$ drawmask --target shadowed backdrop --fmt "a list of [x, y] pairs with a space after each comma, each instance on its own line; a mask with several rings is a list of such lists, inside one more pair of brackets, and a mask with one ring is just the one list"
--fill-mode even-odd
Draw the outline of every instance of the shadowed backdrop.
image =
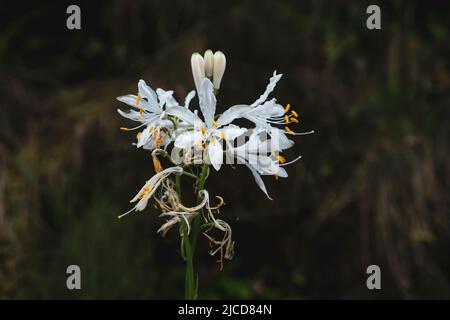
[[[221, 214], [232, 225], [236, 252], [221, 272], [202, 237], [196, 255], [201, 298], [450, 298], [449, 209], [450, 171], [449, 144], [450, 130], [450, 82], [449, 7], [438, 1], [381, 1], [382, 30], [371, 31], [366, 28], [368, 2], [324, 1], [273, 1], [266, 5], [258, 1], [223, 2], [151, 1], [112, 0], [106, 1], [43, 2], [31, 4], [12, 3], [0, 21], [0, 298], [158, 298], [183, 298], [184, 265], [179, 252], [178, 232], [174, 229], [164, 239], [155, 233], [163, 221], [152, 207], [118, 221], [117, 216], [130, 208], [129, 201], [154, 172], [149, 152], [131, 146], [136, 134], [118, 130], [129, 123], [115, 112], [121, 105], [114, 97], [135, 92], [138, 79], [144, 79], [154, 88], [174, 89], [179, 102], [194, 86], [190, 66], [190, 53], [210, 49], [224, 51], [228, 61], [220, 92], [218, 112], [233, 104], [253, 101], [262, 93], [274, 69], [284, 75], [274, 93], [280, 104], [290, 103], [299, 114], [299, 130], [315, 130], [316, 134], [295, 138], [296, 145], [284, 155], [288, 160], [302, 154], [302, 160], [287, 168], [288, 179], [265, 179], [272, 202], [258, 188], [246, 167], [225, 168], [209, 177], [207, 187], [211, 193], [223, 196], [226, 203]], [[82, 291], [69, 291], [66, 287], [66, 266], [77, 263], [82, 269]], [[369, 291], [366, 287], [366, 267], [372, 264], [381, 266], [382, 290]], [[78, 31], [66, 29], [67, 5], [76, 3], [81, 7], [82, 29]]]

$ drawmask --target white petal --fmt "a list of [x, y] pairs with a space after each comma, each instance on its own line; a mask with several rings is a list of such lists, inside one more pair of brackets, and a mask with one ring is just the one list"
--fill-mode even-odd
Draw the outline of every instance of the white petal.
[[262, 179], [256, 170], [250, 165], [246, 162], [246, 166], [249, 168], [252, 173], [254, 177], [255, 181], [260, 188], [266, 195], [271, 201], [272, 199], [268, 194], [267, 190], [264, 183]]
[[195, 96], [195, 90], [193, 90], [189, 92], [185, 99], [184, 107], [188, 109], [191, 101]]
[[198, 131], [189, 131], [181, 134], [177, 137], [176, 138], [174, 143], [175, 147], [182, 149], [190, 149], [196, 144], [203, 140], [203, 135]]
[[216, 98], [213, 91], [213, 85], [209, 79], [206, 78], [202, 80], [200, 90], [199, 98], [200, 108], [204, 117], [205, 121], [207, 127], [211, 127], [213, 124], [214, 117], [216, 109]]
[[256, 106], [261, 104], [267, 100], [267, 98], [272, 91], [273, 91], [275, 87], [277, 82], [279, 81], [282, 76], [282, 74], [276, 74], [276, 71], [274, 71], [273, 75], [270, 79], [269, 83], [266, 88], [265, 92], [260, 96], [260, 98], [255, 101], [251, 106]]
[[138, 83], [138, 87], [139, 93], [143, 98], [147, 98], [149, 103], [152, 105], [156, 104], [157, 106], [158, 102], [157, 99], [157, 95], [153, 89], [146, 84], [144, 80], [140, 79]]
[[148, 142], [149, 139], [151, 139], [152, 135], [150, 132], [151, 127], [148, 127], [144, 130], [143, 130], [139, 136], [137, 144], [138, 149]]
[[116, 98], [117, 100], [127, 104], [132, 107], [138, 109], [142, 109], [150, 112], [157, 113], [161, 112], [159, 105], [154, 103], [152, 104], [148, 102], [141, 98], [138, 105], [137, 103], [136, 105], [137, 97], [138, 96], [129, 94], [130, 95], [120, 96]]
[[160, 104], [160, 106], [172, 107], [179, 106], [178, 102], [173, 97], [173, 92], [172, 90], [166, 91], [160, 88], [158, 88], [156, 92], [157, 93]]
[[202, 123], [201, 119], [196, 115], [188, 109], [183, 107], [172, 107], [166, 109], [166, 114], [178, 117], [180, 119], [192, 125], [194, 125], [198, 123]]
[[208, 151], [209, 159], [212, 165], [215, 169], [217, 171], [219, 170], [223, 162], [223, 149], [220, 140], [215, 140], [210, 142], [208, 146]]
[[231, 107], [227, 110], [219, 117], [217, 121], [218, 127], [221, 127], [230, 123], [236, 119], [238, 118], [242, 118], [245, 114], [251, 110], [251, 107], [247, 105], [236, 105]]
[[279, 167], [277, 172], [276, 174], [277, 176], [285, 178], [289, 176], [288, 175], [285, 169], [281, 167]]
[[267, 101], [260, 105], [259, 105], [252, 109], [251, 114], [262, 116], [266, 118], [275, 117], [279, 117], [284, 115], [284, 109], [281, 105], [277, 104], [276, 103], [276, 99], [272, 99], [268, 101]]
[[217, 131], [221, 134], [218, 136], [222, 137], [222, 132], [225, 139], [225, 140], [229, 141], [233, 140], [238, 137], [245, 133], [248, 129], [246, 128], [242, 128], [238, 126], [234, 125], [229, 125], [227, 126], [216, 130], [217, 133]]
[[138, 121], [142, 121], [144, 120], [143, 116], [140, 112], [132, 110], [125, 112], [119, 109], [117, 109], [118, 113], [122, 116], [131, 120]]

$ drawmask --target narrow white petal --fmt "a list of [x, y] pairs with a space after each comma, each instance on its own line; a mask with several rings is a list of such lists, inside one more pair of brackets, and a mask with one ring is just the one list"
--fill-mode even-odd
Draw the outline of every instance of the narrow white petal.
[[199, 98], [200, 108], [204, 117], [205, 122], [207, 127], [211, 127], [214, 117], [216, 109], [216, 98], [213, 91], [213, 86], [210, 80], [206, 78], [204, 78], [201, 83]]
[[192, 125], [194, 125], [198, 123], [202, 123], [202, 120], [195, 114], [188, 109], [183, 107], [172, 107], [166, 109], [166, 114], [174, 116]]
[[203, 138], [201, 132], [197, 131], [189, 131], [181, 134], [176, 138], [174, 143], [175, 147], [182, 149], [190, 149], [195, 145], [199, 143], [199, 141], [202, 142]]
[[222, 145], [220, 141], [216, 139], [216, 140], [210, 142], [208, 146], [208, 153], [210, 161], [215, 170], [218, 171], [220, 168], [223, 162], [223, 150]]
[[172, 90], [166, 91], [160, 88], [158, 88], [156, 92], [158, 96], [160, 106], [172, 107], [179, 106], [178, 102], [177, 102], [173, 96], [173, 92]]
[[188, 109], [189, 109], [189, 106], [191, 101], [195, 96], [195, 90], [193, 90], [189, 92], [185, 99], [184, 107]]
[[265, 92], [250, 106], [257, 106], [265, 102], [270, 93], [274, 90], [275, 87], [277, 82], [281, 79], [282, 75], [283, 74], [277, 74], [275, 70], [273, 74], [273, 75], [270, 79], [269, 83], [267, 86]]
[[256, 170], [250, 165], [246, 162], [246, 166], [249, 168], [252, 173], [254, 177], [255, 181], [260, 188], [266, 195], [271, 201], [273, 199], [269, 196], [266, 188], [264, 182]]
[[231, 107], [227, 110], [219, 117], [217, 121], [218, 127], [221, 127], [230, 123], [236, 119], [241, 118], [251, 110], [251, 107], [247, 105], [236, 105]]
[[150, 87], [147, 85], [145, 81], [141, 79], [138, 83], [138, 87], [139, 93], [143, 98], [147, 98], [149, 103], [152, 104], [157, 104], [157, 95], [155, 91]]
[[248, 129], [246, 128], [242, 128], [238, 126], [234, 125], [228, 125], [228, 126], [217, 129], [216, 132], [218, 131], [220, 133], [219, 137], [222, 137], [222, 132], [224, 137], [224, 139], [229, 141], [233, 140], [238, 137], [245, 133]]

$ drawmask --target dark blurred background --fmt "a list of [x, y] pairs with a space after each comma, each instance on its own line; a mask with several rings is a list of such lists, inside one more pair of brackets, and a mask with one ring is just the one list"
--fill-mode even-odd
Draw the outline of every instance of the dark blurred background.
[[[274, 92], [282, 104], [290, 103], [299, 112], [303, 131], [315, 130], [317, 134], [296, 138], [297, 145], [285, 155], [290, 159], [302, 153], [303, 159], [288, 168], [289, 179], [265, 179], [272, 201], [264, 197], [246, 167], [226, 168], [208, 179], [208, 190], [225, 198], [223, 218], [231, 224], [236, 242], [236, 257], [221, 270], [209, 254], [207, 241], [200, 240], [196, 258], [201, 298], [450, 298], [449, 210], [450, 170], [450, 94], [450, 10], [444, 1], [275, 1], [264, 3], [260, 1], [110, 1], [10, 2], [1, 12], [0, 27], [0, 298], [183, 298], [184, 265], [179, 253], [178, 231], [174, 230], [163, 239], [155, 233], [163, 221], [153, 207], [118, 221], [117, 215], [129, 209], [129, 200], [153, 173], [150, 154], [131, 145], [135, 135], [117, 129], [129, 123], [118, 115], [116, 96], [136, 92], [137, 81], [142, 77], [154, 88], [174, 89], [179, 101], [194, 87], [190, 67], [190, 53], [209, 49], [224, 51], [228, 61], [219, 99], [219, 110], [234, 104], [254, 101], [263, 91], [274, 69], [285, 75]], [[66, 287], [66, 266], [77, 263], [82, 269], [82, 291], [69, 291]], [[368, 4], [379, 4], [382, 12], [382, 31], [369, 31], [366, 26]], [[73, 32], [66, 28], [68, 4], [79, 4], [82, 16], [82, 30]], [[366, 289], [366, 268], [373, 263], [381, 267], [382, 291]]]

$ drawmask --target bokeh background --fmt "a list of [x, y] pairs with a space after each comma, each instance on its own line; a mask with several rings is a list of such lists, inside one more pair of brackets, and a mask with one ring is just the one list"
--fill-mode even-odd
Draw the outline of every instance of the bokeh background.
[[[145, 211], [118, 221], [117, 215], [129, 209], [129, 200], [153, 172], [150, 154], [131, 145], [135, 135], [117, 129], [129, 123], [118, 115], [116, 96], [135, 92], [138, 79], [143, 78], [154, 88], [174, 89], [180, 102], [193, 86], [190, 65], [190, 53], [207, 49], [222, 50], [227, 56], [227, 67], [219, 99], [219, 110], [237, 103], [254, 101], [261, 93], [274, 69], [285, 74], [274, 93], [281, 104], [291, 103], [300, 115], [302, 131], [314, 129], [317, 134], [296, 138], [297, 146], [285, 154], [290, 159], [302, 153], [303, 159], [288, 168], [289, 179], [265, 179], [273, 201], [266, 199], [245, 167], [226, 168], [208, 179], [208, 190], [225, 198], [223, 217], [231, 224], [236, 242], [236, 257], [221, 270], [209, 254], [207, 240], [199, 241], [196, 268], [200, 275], [200, 298], [283, 298], [450, 298], [450, 232], [449, 228], [450, 186], [450, 94], [450, 10], [444, 1], [377, 1], [382, 11], [382, 31], [366, 30], [366, 8], [373, 1], [274, 1], [266, 3], [259, 1], [112, 1], [10, 2], [0, 21], [0, 297], [6, 299], [29, 298], [91, 298], [154, 299], [183, 297], [184, 269], [176, 230], [162, 238], [155, 233], [162, 221], [151, 206]], [[66, 290], [66, 266], [76, 264], [82, 268], [82, 291]], [[366, 287], [366, 268], [373, 263], [382, 267], [382, 290], [369, 291]], [[78, 4], [82, 12], [82, 31], [66, 30], [67, 5]]]

